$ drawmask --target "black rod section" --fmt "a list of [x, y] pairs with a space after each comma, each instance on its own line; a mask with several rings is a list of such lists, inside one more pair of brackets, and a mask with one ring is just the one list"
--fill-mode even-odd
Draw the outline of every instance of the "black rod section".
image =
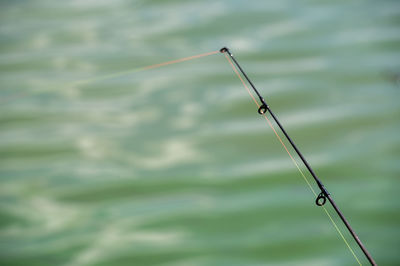
[[[336, 212], [339, 216], [367, 258], [371, 265], [377, 265], [376, 263], [359, 238], [346, 219], [324, 186], [311, 167], [305, 158], [299, 150], [284, 128], [261, 95], [256, 88], [235, 58], [227, 47], [223, 47], [220, 51], [222, 53], [227, 53], [228, 55], [233, 61], [243, 75], [251, 86], [261, 101], [261, 105], [258, 111], [261, 115], [267, 111], [268, 111], [281, 130], [284, 135], [298, 155], [314, 179], [321, 191], [316, 201], [317, 205], [322, 206], [325, 202], [327, 198]], [[318, 200], [322, 199], [324, 201], [322, 203]]]

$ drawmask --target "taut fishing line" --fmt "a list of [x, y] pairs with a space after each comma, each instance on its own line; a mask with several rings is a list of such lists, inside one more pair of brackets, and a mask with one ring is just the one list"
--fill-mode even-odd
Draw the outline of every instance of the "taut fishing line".
[[[318, 197], [317, 194], [307, 178], [290, 152], [275, 129], [269, 118], [266, 115], [266, 113], [262, 113], [263, 116], [266, 120], [268, 124], [273, 131], [277, 138], [284, 148], [299, 172], [303, 178], [314, 195], [316, 197]], [[333, 225], [343, 240], [355, 259], [357, 261], [359, 265], [362, 265], [357, 256], [351, 247], [339, 228], [335, 222], [327, 209], [322, 205], [323, 208], [325, 212], [331, 221]], [[258, 108], [260, 108], [260, 106], [243, 79], [238, 71], [226, 53], [225, 56], [234, 71], [244, 86]]]
[[[366, 249], [361, 241], [333, 200], [331, 196], [304, 157], [272, 111], [247, 75], [244, 71], [228, 48], [224, 47], [222, 49], [215, 51], [200, 54], [182, 58], [161, 63], [119, 72], [97, 77], [72, 82], [65, 85], [66, 86], [73, 86], [91, 83], [97, 81], [104, 80], [143, 71], [183, 62], [219, 53], [223, 53], [234, 71], [257, 106], [258, 108], [258, 113], [262, 115], [266, 120], [268, 124], [287, 153], [316, 198], [316, 204], [322, 207], [333, 225], [359, 265], [362, 265], [359, 259], [351, 247], [336, 223], [327, 209], [323, 206], [326, 202], [328, 200], [365, 255], [371, 265], [376, 265], [375, 261]], [[271, 116], [304, 164], [314, 179], [321, 191], [318, 195], [311, 184], [299, 166], [297, 162], [277, 132], [270, 119], [268, 118], [267, 113]], [[2, 100], [1, 102], [6, 102], [28, 96], [30, 93], [21, 93]], [[254, 93], [259, 97], [260, 104], [256, 99], [249, 87], [246, 84], [245, 79], [252, 88]]]
[[[168, 61], [161, 63], [150, 65], [143, 67], [135, 68], [101, 76], [85, 79], [80, 80], [76, 80], [72, 82], [64, 84], [63, 87], [72, 87], [91, 83], [101, 81], [126, 75], [144, 71], [158, 68], [174, 64], [183, 62], [200, 58], [219, 53], [221, 51], [215, 51], [199, 54], [187, 57], [180, 58], [175, 60]], [[29, 92], [22, 92], [0, 100], [0, 103], [6, 103], [18, 99], [31, 95]]]

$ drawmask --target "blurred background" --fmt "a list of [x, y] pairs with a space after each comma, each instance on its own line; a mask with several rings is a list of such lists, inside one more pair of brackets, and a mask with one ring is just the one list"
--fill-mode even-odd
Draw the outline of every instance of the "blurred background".
[[[136, 68], [179, 58], [212, 51], [228, 46], [259, 89], [323, 182], [379, 265], [395, 265], [400, 263], [400, 203], [397, 196], [400, 183], [400, 104], [400, 2], [396, 0], [372, 1], [324, 1], [304, 0], [263, 1], [95, 0], [63, 1], [36, 0], [32, 1], [0, 1], [0, 265], [354, 265], [358, 264], [322, 209], [314, 204], [315, 198], [245, 90], [222, 53], [139, 73]], [[326, 205], [362, 263], [368, 265], [366, 259], [330, 208]]]

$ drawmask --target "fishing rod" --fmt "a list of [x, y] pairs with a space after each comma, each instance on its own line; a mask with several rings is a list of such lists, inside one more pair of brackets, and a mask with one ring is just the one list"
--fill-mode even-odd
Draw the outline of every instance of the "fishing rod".
[[[328, 200], [356, 242], [368, 260], [372, 265], [377, 265], [376, 263], [359, 238], [332, 198], [330, 194], [315, 173], [303, 155], [297, 147], [294, 142], [289, 135], [264, 99], [256, 88], [252, 82], [233, 55], [227, 47], [220, 48], [220, 52], [229, 56], [228, 60], [231, 59], [240, 71], [252, 88], [258, 97], [261, 104], [255, 103], [259, 106], [258, 113], [265, 116], [267, 112], [268, 112], [279, 127], [282, 132], [302, 161], [314, 179], [320, 191], [315, 201], [316, 205], [323, 206], [326, 202]], [[239, 77], [241, 76], [237, 73]]]

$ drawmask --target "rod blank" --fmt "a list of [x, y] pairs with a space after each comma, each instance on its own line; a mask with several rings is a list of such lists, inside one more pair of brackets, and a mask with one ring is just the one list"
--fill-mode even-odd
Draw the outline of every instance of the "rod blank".
[[220, 48], [220, 53], [226, 53], [230, 57], [252, 88], [257, 95], [260, 100], [261, 104], [258, 111], [261, 114], [269, 113], [287, 139], [302, 161], [312, 176], [321, 191], [316, 200], [316, 204], [320, 206], [324, 205], [327, 198], [330, 203], [346, 227], [368, 260], [372, 265], [377, 265], [376, 263], [359, 238], [332, 198], [326, 189], [321, 181], [317, 176], [305, 158], [289, 135], [264, 99], [254, 85], [233, 55], [227, 47]]

